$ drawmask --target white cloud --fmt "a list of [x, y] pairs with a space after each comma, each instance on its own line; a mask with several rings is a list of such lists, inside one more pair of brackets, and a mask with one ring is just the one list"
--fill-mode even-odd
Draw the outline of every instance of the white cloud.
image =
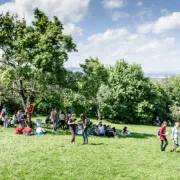
[[138, 1], [136, 5], [139, 7], [143, 6], [143, 5], [142, 1], [139, 1], [139, 3]]
[[139, 52], [137, 53], [152, 51], [150, 52], [155, 51], [157, 51], [157, 49], [165, 49], [171, 47], [175, 44], [175, 40], [172, 36], [171, 38], [167, 38], [160, 40], [156, 40], [156, 39], [151, 41], [148, 43], [137, 48], [136, 52]]
[[152, 9], [148, 8], [143, 8], [138, 14], [142, 22], [144, 22], [146, 20], [151, 18], [153, 13]]
[[171, 14], [170, 13], [167, 9], [161, 9], [161, 13], [163, 16], [167, 16]]
[[154, 24], [152, 23], [148, 23], [146, 24], [145, 24], [141, 26], [138, 27], [138, 32], [141, 33], [145, 34], [151, 31], [152, 31], [152, 30], [154, 26]]
[[112, 13], [112, 20], [115, 21], [119, 20], [120, 19], [128, 18], [131, 16], [129, 14], [125, 12], [120, 12], [116, 11]]
[[124, 7], [126, 5], [126, 1], [124, 0], [103, 0], [102, 3], [103, 7], [107, 9], [115, 9]]
[[141, 33], [145, 33], [152, 32], [156, 34], [166, 33], [167, 32], [175, 30], [180, 30], [180, 12], [175, 12], [170, 15], [168, 16], [161, 17], [155, 22], [145, 24], [139, 27], [138, 28], [138, 32]]
[[71, 23], [67, 23], [69, 24], [65, 24], [64, 27], [64, 33], [68, 35], [69, 34], [70, 34], [75, 38], [76, 38], [83, 35], [83, 29], [79, 27], [75, 26], [75, 24]]
[[[30, 23], [33, 19], [33, 11], [37, 6], [40, 10], [44, 11], [51, 19], [54, 15], [56, 16], [68, 27], [69, 27], [68, 23], [75, 23], [79, 22], [84, 19], [85, 15], [87, 14], [90, 2], [90, 0], [72, 0], [74, 1], [66, 0], [60, 0], [62, 1], [56, 0], [37, 0], [32, 2], [32, 0], [14, 0], [16, 1], [6, 3], [0, 6], [0, 12], [5, 12], [9, 11], [12, 13], [16, 13], [18, 14], [20, 18], [25, 17], [28, 23]], [[78, 27], [76, 29], [74, 26], [74, 30], [77, 31]], [[78, 31], [80, 32], [80, 28]]]
[[104, 33], [96, 34], [88, 38], [87, 42], [85, 43], [78, 44], [78, 53], [70, 54], [70, 59], [65, 66], [78, 66], [79, 63], [84, 63], [84, 60], [91, 56], [94, 57], [98, 57], [100, 61], [106, 64], [114, 64], [117, 60], [124, 59], [130, 62], [135, 62], [142, 65], [143, 69], [146, 71], [160, 70], [177, 69], [177, 64], [180, 65], [179, 58], [180, 53], [178, 53], [178, 48], [175, 41], [174, 37], [164, 37], [152, 39], [147, 38], [144, 34], [136, 34], [130, 33], [127, 29], [124, 28], [120, 29], [107, 29]]

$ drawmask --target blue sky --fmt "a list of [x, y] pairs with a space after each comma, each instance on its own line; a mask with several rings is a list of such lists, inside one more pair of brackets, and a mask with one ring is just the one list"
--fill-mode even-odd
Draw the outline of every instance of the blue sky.
[[179, 33], [180, 29], [180, 0], [37, 0], [32, 2], [32, 0], [13, 0], [15, 1], [0, 0], [0, 12], [4, 12], [9, 11], [13, 13], [18, 13], [21, 18], [24, 14], [28, 23], [29, 23], [34, 19], [32, 13], [34, 8], [37, 7], [45, 12], [50, 18], [54, 15], [58, 16], [63, 23], [65, 28], [64, 33], [71, 34], [78, 47], [78, 53], [73, 53], [69, 55], [69, 60], [66, 64], [67, 67], [78, 67], [79, 63], [83, 63], [86, 58], [93, 57], [98, 57], [101, 62], [105, 64], [114, 64], [117, 60], [124, 59], [131, 63], [134, 62], [140, 64], [145, 72], [154, 71], [171, 71], [180, 70], [180, 54], [179, 50], [180, 46], [180, 37]]

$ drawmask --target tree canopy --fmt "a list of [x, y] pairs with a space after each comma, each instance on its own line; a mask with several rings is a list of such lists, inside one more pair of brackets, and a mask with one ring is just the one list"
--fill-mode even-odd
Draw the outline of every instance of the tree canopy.
[[66, 77], [66, 71], [64, 68], [64, 62], [68, 60], [68, 53], [76, 50], [76, 45], [74, 44], [71, 36], [65, 35], [63, 33], [63, 28], [62, 24], [56, 16], [51, 22], [46, 15], [38, 9], [34, 9], [34, 20], [31, 25], [27, 25], [25, 19], [20, 20], [17, 15], [10, 15], [10, 13], [0, 14], [0, 48], [3, 52], [2, 58], [0, 59], [1, 67], [1, 80], [4, 86], [9, 86], [12, 90], [17, 92], [21, 97], [23, 106], [25, 108], [28, 97], [30, 101], [34, 101], [37, 94], [42, 92], [44, 88], [48, 85], [62, 85]]

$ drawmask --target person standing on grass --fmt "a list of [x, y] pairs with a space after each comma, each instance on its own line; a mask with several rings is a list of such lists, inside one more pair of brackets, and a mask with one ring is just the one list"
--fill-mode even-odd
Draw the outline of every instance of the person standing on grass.
[[87, 133], [88, 127], [87, 120], [84, 114], [81, 114], [80, 117], [82, 122], [82, 126], [83, 132], [82, 133], [84, 142], [82, 143], [84, 144], [88, 144], [88, 137]]
[[[161, 128], [159, 132], [160, 132], [161, 147], [161, 151], [165, 151], [166, 147], [167, 147], [168, 143], [166, 136], [166, 129], [167, 123], [168, 122], [164, 121], [161, 126]], [[165, 141], [165, 145], [164, 143]]]
[[75, 139], [76, 125], [76, 115], [74, 114], [72, 114], [71, 117], [68, 122], [70, 132], [72, 136], [72, 138], [71, 143], [74, 144], [75, 143]]
[[178, 140], [178, 139], [180, 135], [179, 131], [179, 127], [180, 123], [178, 122], [176, 122], [174, 127], [172, 128], [171, 133], [171, 139], [172, 139], [174, 143], [174, 147], [172, 151], [171, 149], [171, 152], [177, 151], [176, 150], [179, 145]]
[[57, 109], [53, 109], [51, 113], [51, 120], [53, 123], [53, 130], [56, 131], [57, 131], [58, 118], [59, 118], [58, 114], [56, 110]]
[[4, 106], [1, 112], [1, 115], [4, 126], [6, 129], [8, 126], [8, 122], [7, 119], [8, 121], [7, 116], [8, 114], [5, 106]]
[[64, 112], [62, 111], [59, 116], [60, 120], [60, 122], [62, 130], [66, 129], [65, 128], [65, 121], [66, 117]]

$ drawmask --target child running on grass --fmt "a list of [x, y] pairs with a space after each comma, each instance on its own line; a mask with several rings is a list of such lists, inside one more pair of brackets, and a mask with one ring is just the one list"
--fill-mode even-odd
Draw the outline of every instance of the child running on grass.
[[[160, 133], [161, 147], [161, 151], [165, 151], [166, 147], [167, 147], [168, 143], [166, 136], [166, 129], [167, 123], [168, 122], [164, 121], [161, 126]], [[164, 143], [165, 141], [165, 145]]]
[[171, 133], [171, 139], [172, 139], [174, 143], [174, 147], [173, 150], [170, 151], [173, 152], [177, 150], [175, 149], [179, 146], [178, 139], [179, 135], [180, 137], [179, 131], [179, 127], [180, 123], [178, 122], [176, 122], [174, 127], [172, 128]]
[[76, 125], [76, 115], [74, 114], [72, 114], [70, 119], [68, 121], [69, 129], [72, 136], [72, 138], [71, 143], [74, 144], [75, 143], [75, 139]]

